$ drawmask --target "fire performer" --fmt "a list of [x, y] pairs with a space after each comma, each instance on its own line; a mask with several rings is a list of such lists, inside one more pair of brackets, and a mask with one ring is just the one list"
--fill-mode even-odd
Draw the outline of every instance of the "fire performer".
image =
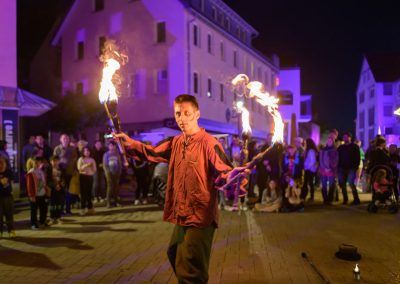
[[[139, 160], [146, 160], [154, 162], [169, 162], [168, 178], [163, 219], [175, 225], [167, 253], [168, 257], [179, 283], [208, 283], [208, 271], [211, 248], [214, 232], [218, 224], [217, 191], [216, 186], [229, 181], [239, 172], [243, 171], [243, 168], [233, 168], [223, 150], [222, 146], [217, 140], [197, 124], [200, 114], [198, 103], [194, 96], [184, 94], [176, 97], [174, 101], [174, 113], [177, 124], [183, 133], [165, 140], [153, 147], [132, 139], [123, 132], [114, 134], [114, 138], [120, 140], [126, 148], [128, 154]], [[243, 179], [241, 183], [243, 187], [247, 181]]]

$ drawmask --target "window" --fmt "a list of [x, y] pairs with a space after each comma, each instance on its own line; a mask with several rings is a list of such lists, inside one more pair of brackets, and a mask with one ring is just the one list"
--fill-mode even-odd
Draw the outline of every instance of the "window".
[[211, 12], [212, 16], [212, 19], [215, 21], [217, 21], [217, 12], [216, 7], [213, 6], [212, 9], [212, 14]]
[[264, 75], [265, 77], [265, 82], [264, 82], [267, 89], [269, 85], [269, 72], [267, 71], [266, 70]]
[[308, 113], [308, 106], [306, 101], [302, 101], [300, 105], [300, 115], [307, 115]]
[[203, 13], [205, 9], [205, 1], [204, 0], [200, 0], [200, 8]]
[[225, 50], [224, 43], [222, 42], [220, 42], [220, 57], [222, 61], [225, 61]]
[[93, 7], [95, 12], [99, 11], [104, 10], [104, 0], [94, 0], [94, 7]]
[[370, 126], [374, 126], [374, 113], [375, 115], [374, 110], [374, 108], [370, 108], [368, 111], [368, 125]]
[[359, 93], [359, 102], [360, 104], [364, 102], [365, 98], [365, 96], [364, 91], [363, 91]]
[[221, 82], [220, 87], [220, 101], [223, 102], [224, 100], [224, 86]]
[[237, 57], [237, 51], [234, 51], [233, 54], [233, 66], [237, 68], [238, 67], [237, 60], [238, 62]]
[[84, 43], [83, 41], [79, 41], [78, 43], [77, 41], [77, 59], [80, 60], [84, 59]]
[[230, 31], [231, 27], [231, 23], [229, 18], [227, 16], [225, 19], [225, 27], [228, 32]]
[[391, 127], [385, 127], [385, 135], [388, 135], [393, 134], [393, 128]]
[[258, 67], [257, 70], [257, 80], [261, 82], [262, 80], [262, 71], [261, 67]]
[[167, 94], [168, 88], [168, 71], [164, 69], [163, 70], [159, 70], [157, 71], [156, 82], [156, 93], [161, 95], [166, 94]]
[[359, 125], [359, 128], [364, 128], [365, 126], [365, 112], [363, 111], [359, 113], [359, 123], [358, 121]]
[[275, 88], [275, 82], [276, 84], [275, 78], [275, 74], [272, 74], [271, 77], [271, 90], [274, 90]]
[[369, 141], [374, 140], [375, 133], [374, 128], [370, 128], [368, 132], [368, 139]]
[[364, 131], [360, 131], [358, 135], [358, 139], [363, 143], [364, 143], [364, 137], [365, 139], [364, 135]]
[[385, 117], [391, 117], [393, 114], [393, 110], [392, 105], [387, 105], [383, 106], [383, 112]]
[[254, 63], [252, 62], [250, 62], [250, 74], [253, 79], [254, 77]]
[[77, 95], [83, 95], [84, 89], [84, 87], [83, 82], [78, 82], [76, 85], [76, 90], [75, 90]]
[[199, 33], [199, 29], [197, 25], [193, 25], [193, 45], [200, 47], [200, 40]]
[[279, 105], [293, 105], [293, 93], [290, 91], [278, 91], [277, 96], [279, 100]]
[[106, 41], [106, 37], [104, 36], [100, 36], [98, 40], [99, 46], [98, 44], [99, 51], [98, 49], [99, 54], [98, 52], [99, 55], [103, 54], [105, 46]]
[[157, 36], [156, 41], [157, 43], [161, 43], [166, 42], [166, 23], [164, 22], [158, 22], [157, 25]]
[[383, 94], [386, 96], [390, 96], [394, 93], [393, 92], [392, 84], [388, 83], [384, 83], [386, 84], [383, 84]]
[[207, 96], [211, 98], [212, 96], [212, 81], [209, 77], [207, 83]]
[[207, 49], [208, 53], [212, 54], [213, 52], [213, 45], [212, 36], [213, 35], [209, 34], [207, 36]]
[[370, 89], [369, 96], [371, 98], [373, 98], [375, 94], [375, 90], [374, 89]]
[[199, 77], [198, 73], [194, 72], [193, 75], [193, 90], [194, 94], [198, 94], [199, 92]]

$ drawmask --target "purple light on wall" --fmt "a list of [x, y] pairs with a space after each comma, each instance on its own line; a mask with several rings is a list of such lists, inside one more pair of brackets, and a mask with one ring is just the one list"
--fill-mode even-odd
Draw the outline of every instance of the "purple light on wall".
[[122, 28], [122, 12], [120, 12], [113, 14], [110, 18], [110, 23], [109, 30], [110, 34], [115, 34], [121, 32]]

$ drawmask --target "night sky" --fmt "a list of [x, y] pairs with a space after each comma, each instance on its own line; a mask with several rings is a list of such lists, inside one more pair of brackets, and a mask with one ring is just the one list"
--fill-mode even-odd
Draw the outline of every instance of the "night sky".
[[[267, 55], [275, 52], [280, 58], [282, 67], [299, 66], [301, 70], [302, 94], [313, 94], [313, 107], [316, 121], [324, 128], [337, 128], [341, 131], [349, 130], [354, 131], [354, 121], [356, 117], [356, 99], [355, 95], [363, 54], [367, 52], [379, 52], [400, 51], [400, 1], [357, 0], [312, 1], [286, 0], [273, 1], [265, 0], [223, 0], [258, 31], [260, 35], [254, 42], [254, 46]], [[20, 87], [28, 87], [28, 68], [30, 61], [48, 32], [73, 1], [69, 0], [18, 0], [18, 49], [19, 83]]]

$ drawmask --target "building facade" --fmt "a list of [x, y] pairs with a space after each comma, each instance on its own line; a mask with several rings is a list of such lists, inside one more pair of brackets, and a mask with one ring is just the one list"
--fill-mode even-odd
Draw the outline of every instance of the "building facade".
[[279, 74], [279, 59], [275, 56], [271, 59], [265, 57], [252, 47], [251, 40], [257, 35], [257, 31], [220, 0], [139, 0], [94, 0], [90, 1], [76, 0], [57, 32], [51, 43], [55, 46], [60, 46], [62, 51], [62, 94], [72, 91], [88, 95], [97, 95], [103, 66], [99, 59], [105, 40], [113, 39], [127, 47], [129, 57], [129, 61], [121, 70], [124, 80], [118, 107], [124, 130], [129, 132], [174, 127], [173, 108], [173, 101], [176, 95], [186, 93], [195, 95], [199, 101], [201, 112], [200, 124], [210, 132], [231, 134], [238, 133], [238, 118], [233, 107], [236, 100], [243, 100], [248, 110], [252, 113], [251, 122], [254, 137], [264, 138], [270, 130], [272, 121], [266, 111], [254, 101], [243, 98], [240, 93], [234, 91], [231, 81], [238, 73], [246, 73], [251, 80], [260, 80], [271, 94], [276, 95], [276, 84]]
[[[298, 67], [291, 67], [289, 68], [281, 68], [279, 75], [279, 84], [277, 88], [277, 96], [279, 99], [279, 109], [285, 124], [285, 131], [284, 138], [286, 143], [291, 144], [296, 136], [300, 136], [300, 128], [306, 124], [311, 122], [312, 118], [312, 95], [301, 95], [301, 69]], [[312, 137], [316, 143], [319, 143], [319, 133], [313, 133]]]
[[388, 53], [390, 54], [369, 54], [364, 56], [360, 75], [357, 90], [357, 108], [356, 131], [357, 138], [361, 140], [364, 148], [368, 147], [370, 141], [374, 139], [377, 134], [381, 134], [385, 136], [388, 144], [395, 144], [400, 145], [399, 136], [400, 138], [400, 118], [393, 113], [400, 107], [400, 54]]

